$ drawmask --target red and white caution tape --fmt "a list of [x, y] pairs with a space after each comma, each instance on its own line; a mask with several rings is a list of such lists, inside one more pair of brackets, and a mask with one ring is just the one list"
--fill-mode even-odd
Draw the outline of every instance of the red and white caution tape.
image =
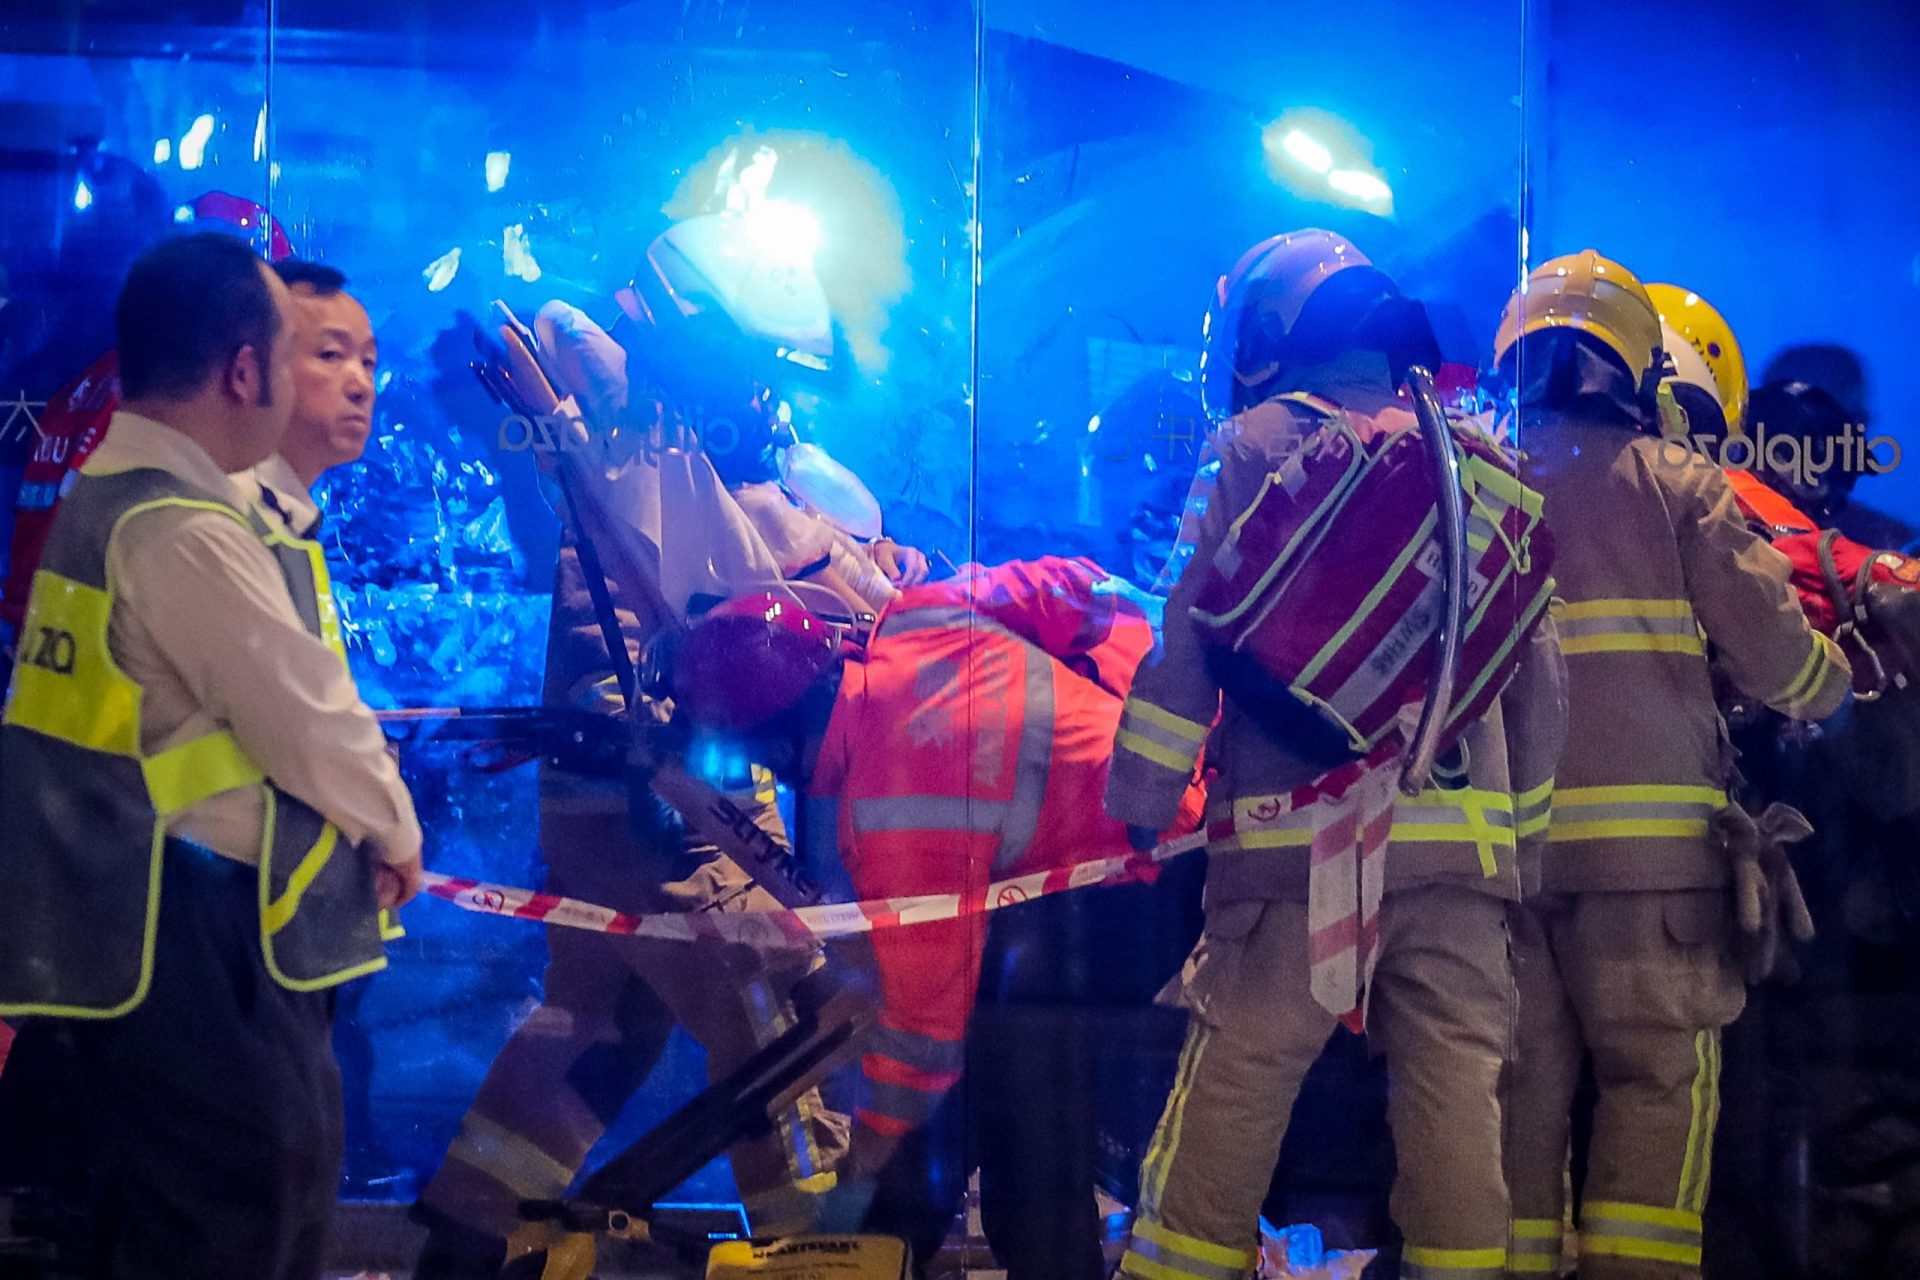
[[724, 941], [761, 947], [810, 947], [816, 942], [898, 927], [960, 919], [1073, 889], [1138, 881], [1154, 866], [1204, 846], [1216, 833], [1203, 829], [1161, 844], [1151, 851], [1104, 857], [994, 882], [977, 896], [938, 894], [786, 909], [707, 912], [629, 913], [557, 895], [428, 872], [422, 882], [426, 893], [478, 913], [618, 935], [679, 941]]

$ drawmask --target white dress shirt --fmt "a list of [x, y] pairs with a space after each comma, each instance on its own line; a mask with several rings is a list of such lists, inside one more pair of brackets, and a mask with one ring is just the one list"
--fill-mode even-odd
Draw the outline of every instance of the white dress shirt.
[[[377, 723], [340, 658], [303, 627], [275, 559], [248, 527], [217, 511], [165, 505], [131, 517], [114, 540], [107, 568], [117, 593], [109, 631], [109, 648], [122, 670], [144, 689], [140, 712], [143, 749], [155, 753], [214, 730], [226, 729], [275, 784], [330, 819], [352, 842], [371, 841], [377, 857], [398, 865], [418, 858], [422, 839], [415, 811]], [[148, 467], [163, 470], [245, 511], [260, 495], [242, 491], [193, 440], [159, 423], [123, 411], [115, 415], [105, 440], [82, 469], [88, 476]], [[174, 816], [169, 829], [237, 861], [257, 865], [265, 822], [265, 794], [251, 785], [222, 792]]]

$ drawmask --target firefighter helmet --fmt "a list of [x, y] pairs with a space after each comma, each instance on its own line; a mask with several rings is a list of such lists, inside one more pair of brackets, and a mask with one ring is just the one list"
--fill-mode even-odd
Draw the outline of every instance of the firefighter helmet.
[[840, 644], [837, 630], [793, 601], [768, 594], [755, 594], [724, 602], [696, 619], [665, 655], [654, 655], [649, 664], [674, 700], [677, 714], [685, 714], [696, 727], [724, 732], [747, 732], [763, 727], [797, 705], [839, 658]]
[[[1645, 289], [1663, 323], [1698, 355], [1711, 374], [1729, 431], [1738, 435], [1744, 428], [1749, 384], [1742, 351], [1729, 325], [1716, 308], [1695, 293], [1676, 285], [1655, 283]], [[1667, 348], [1670, 354], [1677, 353], [1680, 344], [1672, 344]]]
[[1729, 434], [1729, 423], [1719, 386], [1706, 362], [1682, 336], [1664, 320], [1661, 324], [1663, 340], [1672, 368], [1664, 380], [1685, 419], [1684, 430], [1690, 436], [1708, 436], [1717, 440]]
[[1494, 340], [1495, 365], [1506, 365], [1522, 338], [1560, 328], [1587, 335], [1619, 359], [1645, 397], [1652, 397], [1664, 364], [1658, 315], [1640, 280], [1623, 266], [1590, 249], [1553, 259], [1534, 269], [1508, 302]]
[[1383, 350], [1392, 363], [1438, 363], [1438, 352], [1423, 308], [1403, 297], [1391, 279], [1341, 235], [1318, 229], [1304, 229], [1272, 237], [1249, 249], [1217, 283], [1203, 329], [1199, 387], [1206, 417], [1219, 422], [1286, 390], [1283, 380], [1288, 370], [1327, 359], [1353, 347]]

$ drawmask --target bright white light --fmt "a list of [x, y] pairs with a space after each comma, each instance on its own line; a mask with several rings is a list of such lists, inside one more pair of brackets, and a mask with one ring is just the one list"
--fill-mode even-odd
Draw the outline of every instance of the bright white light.
[[1325, 174], [1333, 167], [1333, 155], [1328, 147], [1299, 129], [1290, 129], [1281, 140], [1282, 147], [1291, 158], [1314, 173]]
[[429, 263], [422, 273], [424, 279], [430, 292], [438, 292], [444, 290], [453, 280], [459, 269], [462, 253], [462, 249], [456, 246], [443, 255]]
[[278, 162], [272, 162], [269, 166], [269, 172], [270, 182], [276, 183], [280, 180], [282, 172], [282, 165]]
[[176, 224], [184, 224], [192, 222], [195, 216], [192, 208], [188, 205], [181, 205], [176, 207], [173, 217]]
[[211, 114], [202, 114], [196, 118], [180, 142], [178, 150], [181, 168], [185, 170], [196, 170], [204, 164], [205, 149], [214, 132], [215, 120]]
[[484, 164], [486, 187], [489, 192], [499, 192], [504, 186], [508, 177], [511, 161], [511, 153], [506, 151], [495, 151], [487, 153]]
[[1384, 203], [1391, 200], [1392, 192], [1388, 184], [1376, 175], [1359, 170], [1339, 169], [1330, 173], [1327, 178], [1328, 185], [1336, 191], [1369, 203]]
[[523, 224], [516, 223], [503, 228], [503, 265], [507, 274], [529, 283], [539, 280], [542, 272], [531, 252], [528, 238]]
[[86, 211], [94, 202], [94, 195], [83, 177], [77, 183], [73, 198], [74, 208], [79, 211]]
[[153, 152], [154, 163], [158, 165], [168, 163], [172, 157], [173, 147], [171, 139], [162, 137], [155, 142]]
[[266, 144], [267, 108], [263, 103], [257, 115], [253, 139], [252, 159], [256, 162], [262, 160], [265, 154]]
[[1087, 425], [1087, 432], [1090, 434], [1096, 433], [1101, 427], [1102, 420], [1100, 415], [1096, 414], [1091, 416]]
[[744, 216], [744, 228], [750, 240], [760, 252], [781, 261], [810, 262], [819, 248], [823, 234], [817, 217], [805, 207], [787, 200], [767, 200], [748, 210]]

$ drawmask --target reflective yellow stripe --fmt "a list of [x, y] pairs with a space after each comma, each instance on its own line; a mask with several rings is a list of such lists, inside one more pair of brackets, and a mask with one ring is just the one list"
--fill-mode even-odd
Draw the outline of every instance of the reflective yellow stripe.
[[1698, 1245], [1681, 1245], [1668, 1242], [1629, 1237], [1584, 1234], [1580, 1237], [1582, 1253], [1597, 1256], [1612, 1256], [1672, 1263], [1689, 1266], [1698, 1266], [1702, 1258], [1702, 1248]]
[[1251, 1251], [1234, 1249], [1175, 1232], [1153, 1221], [1143, 1220], [1136, 1223], [1134, 1230], [1136, 1235], [1204, 1262], [1227, 1267], [1243, 1267], [1251, 1263], [1254, 1255]]
[[318, 839], [302, 858], [289, 879], [286, 891], [276, 900], [267, 905], [262, 915], [262, 926], [269, 936], [277, 934], [293, 919], [302, 896], [333, 855], [338, 842], [339, 830], [330, 822], [325, 824]]
[[1409, 566], [1432, 538], [1437, 528], [1438, 511], [1431, 511], [1379, 580], [1362, 600], [1353, 614], [1302, 670], [1294, 683], [1302, 685], [1310, 683], [1333, 657], [1342, 649], [1379, 606], [1384, 597], [1397, 585]]
[[1539, 1219], [1514, 1219], [1510, 1226], [1510, 1235], [1517, 1239], [1537, 1239], [1557, 1241], [1562, 1237], [1563, 1225], [1559, 1220]]
[[1463, 478], [1469, 480], [1468, 488], [1483, 487], [1511, 507], [1517, 507], [1528, 516], [1538, 518], [1544, 510], [1544, 499], [1542, 494], [1530, 488], [1514, 475], [1480, 457], [1470, 454], [1464, 459]]
[[1518, 806], [1523, 808], [1537, 804], [1555, 794], [1555, 782], [1552, 778], [1536, 786], [1519, 793], [1517, 797]]
[[1436, 1267], [1453, 1269], [1498, 1268], [1506, 1262], [1507, 1252], [1504, 1248], [1456, 1249], [1427, 1248], [1408, 1245], [1403, 1249], [1403, 1260], [1424, 1267]]
[[1671, 820], [1650, 819], [1600, 822], [1551, 822], [1548, 828], [1549, 842], [1556, 843], [1592, 839], [1641, 837], [1648, 838], [1691, 838], [1704, 835], [1708, 829], [1708, 821], [1684, 819]]
[[1204, 743], [1208, 735], [1208, 726], [1179, 716], [1156, 705], [1135, 697], [1128, 700], [1124, 707], [1124, 714], [1137, 717], [1197, 744]]
[[379, 911], [378, 920], [380, 935], [383, 942], [392, 942], [406, 937], [406, 930], [395, 915], [383, 908]]
[[140, 688], [117, 667], [108, 646], [108, 631], [112, 600], [109, 593], [41, 569], [33, 578], [28, 612], [20, 630], [18, 655], [5, 712], [7, 722], [82, 748], [119, 756], [138, 756]]
[[1654, 652], [1704, 656], [1704, 645], [1697, 636], [1670, 635], [1652, 635], [1637, 633], [1608, 633], [1561, 639], [1561, 650], [1566, 656], [1611, 652]]
[[1140, 1280], [1213, 1280], [1212, 1276], [1205, 1276], [1195, 1272], [1183, 1270], [1143, 1257], [1131, 1250], [1124, 1256], [1118, 1275], [1136, 1277]]
[[1554, 792], [1557, 807], [1576, 807], [1584, 804], [1607, 803], [1698, 803], [1721, 807], [1726, 803], [1726, 793], [1721, 789], [1709, 786], [1681, 784], [1620, 784], [1563, 788]]
[[149, 794], [157, 811], [164, 816], [176, 814], [210, 797], [235, 788], [258, 784], [265, 776], [229, 731], [214, 731], [143, 759], [142, 766]]
[[1140, 1215], [1144, 1218], [1157, 1212], [1171, 1163], [1177, 1153], [1184, 1121], [1184, 1112], [1210, 1035], [1205, 1025], [1195, 1021], [1190, 1026], [1178, 1066], [1176, 1081], [1142, 1164]]
[[1193, 771], [1194, 763], [1193, 757], [1183, 758], [1178, 752], [1130, 730], [1119, 729], [1115, 740], [1118, 747], [1162, 766], [1183, 774]]
[[468, 1112], [448, 1155], [483, 1173], [522, 1199], [551, 1199], [563, 1194], [576, 1172], [541, 1149], [535, 1143], [476, 1111]]
[[1506, 1270], [1510, 1273], [1531, 1273], [1552, 1274], [1558, 1271], [1560, 1259], [1557, 1253], [1549, 1254], [1519, 1253], [1509, 1253], [1504, 1264]]
[[1831, 663], [1829, 648], [1831, 643], [1826, 636], [1814, 633], [1812, 650], [1798, 673], [1779, 694], [1765, 700], [1770, 706], [1796, 708], [1812, 696], [1825, 682], [1829, 674]]
[[1653, 599], [1616, 598], [1567, 603], [1554, 609], [1555, 619], [1575, 620], [1603, 617], [1684, 618], [1692, 617], [1692, 607], [1686, 599]]
[[1625, 1202], [1592, 1201], [1583, 1207], [1583, 1220], [1589, 1221], [1597, 1219], [1641, 1223], [1675, 1229], [1684, 1232], [1699, 1232], [1703, 1226], [1701, 1213], [1680, 1209], [1668, 1209], [1657, 1206]]

